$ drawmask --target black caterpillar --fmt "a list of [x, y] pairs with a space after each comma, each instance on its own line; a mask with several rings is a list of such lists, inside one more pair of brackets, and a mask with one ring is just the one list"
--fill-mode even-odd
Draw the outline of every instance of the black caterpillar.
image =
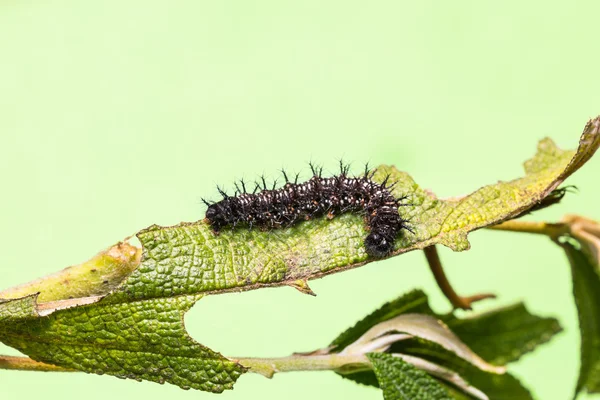
[[380, 184], [371, 180], [376, 170], [370, 171], [366, 165], [364, 175], [357, 177], [348, 177], [349, 167], [340, 162], [340, 175], [327, 178], [322, 178], [322, 169], [310, 164], [313, 177], [304, 183], [298, 183], [298, 174], [293, 183], [282, 170], [286, 183], [281, 189], [275, 189], [276, 182], [272, 188], [268, 189], [263, 176], [261, 186], [257, 183], [253, 193], [249, 193], [246, 189], [245, 183], [241, 180], [241, 188], [236, 184], [236, 196], [229, 196], [218, 187], [223, 200], [216, 202], [203, 201], [207, 206], [206, 219], [216, 233], [226, 226], [234, 227], [241, 225], [251, 228], [255, 226], [265, 229], [284, 228], [301, 221], [324, 215], [331, 219], [336, 215], [348, 212], [359, 212], [363, 214], [370, 232], [364, 242], [368, 254], [375, 257], [384, 257], [392, 251], [395, 239], [402, 229], [412, 230], [406, 225], [407, 221], [400, 216], [399, 209], [406, 197], [395, 198], [389, 191], [395, 184], [388, 185], [389, 176]]

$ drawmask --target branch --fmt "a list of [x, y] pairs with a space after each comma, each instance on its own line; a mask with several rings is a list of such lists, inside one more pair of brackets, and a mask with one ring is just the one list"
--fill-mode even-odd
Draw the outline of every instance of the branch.
[[439, 255], [435, 246], [430, 246], [423, 249], [431, 270], [438, 285], [446, 297], [455, 308], [459, 308], [465, 310], [472, 310], [472, 303], [482, 300], [497, 297], [493, 294], [487, 293], [464, 297], [457, 294], [450, 283], [443, 269]]
[[32, 371], [55, 372], [76, 372], [75, 370], [64, 368], [57, 366], [49, 364], [38, 362], [31, 359], [27, 357], [5, 356], [0, 356], [0, 369], [13, 370]]
[[236, 361], [245, 367], [249, 368], [249, 372], [257, 373], [270, 378], [276, 373], [281, 372], [304, 371], [339, 370], [350, 365], [366, 367], [371, 364], [364, 354], [360, 354], [342, 355], [334, 353], [325, 355], [309, 353], [310, 354], [294, 354], [288, 357], [272, 358], [230, 358], [231, 360]]
[[568, 223], [560, 222], [562, 223], [554, 223], [531, 221], [513, 220], [509, 220], [496, 225], [487, 227], [487, 229], [508, 231], [525, 233], [540, 234], [548, 236], [554, 240], [563, 235], [570, 233], [570, 228]]

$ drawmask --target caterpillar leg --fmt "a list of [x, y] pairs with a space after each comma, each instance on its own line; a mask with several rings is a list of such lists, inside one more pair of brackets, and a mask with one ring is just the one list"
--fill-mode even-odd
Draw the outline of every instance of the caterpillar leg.
[[465, 310], [472, 310], [472, 304], [478, 301], [491, 298], [496, 298], [496, 295], [488, 293], [481, 294], [465, 297], [458, 295], [453, 288], [448, 280], [444, 271], [435, 245], [424, 248], [424, 251], [431, 270], [435, 278], [438, 285], [446, 297], [455, 308], [459, 308]]

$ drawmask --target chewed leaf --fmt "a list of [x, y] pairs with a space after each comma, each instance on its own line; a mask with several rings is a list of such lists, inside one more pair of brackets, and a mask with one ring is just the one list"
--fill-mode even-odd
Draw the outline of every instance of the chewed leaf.
[[0, 298], [13, 299], [27, 296], [39, 292], [37, 302], [50, 302], [62, 300], [105, 295], [116, 289], [129, 274], [140, 265], [141, 249], [124, 241], [101, 251], [89, 260], [77, 265], [69, 267], [55, 274], [5, 290], [0, 294]]
[[[112, 277], [107, 288], [103, 288], [104, 280], [88, 280], [92, 264], [85, 263], [74, 271], [82, 272], [72, 277], [70, 288], [63, 288], [64, 279], [45, 279], [0, 294], [0, 298], [23, 296], [37, 292], [45, 302], [95, 294], [103, 295], [115, 289], [124, 292], [129, 299], [143, 299], [195, 294], [207, 294], [256, 289], [262, 287], [288, 285], [297, 289], [300, 281], [304, 293], [313, 294], [305, 281], [360, 266], [378, 259], [367, 256], [363, 243], [367, 232], [361, 215], [344, 214], [333, 219], [321, 218], [304, 222], [289, 228], [266, 231], [242, 229], [224, 230], [217, 235], [204, 220], [170, 227], [152, 226], [137, 233], [142, 249], [134, 247], [122, 264], [118, 256], [114, 269], [101, 269]], [[443, 244], [457, 251], [470, 248], [466, 235], [471, 231], [495, 224], [519, 215], [538, 204], [595, 153], [600, 143], [600, 116], [587, 124], [576, 151], [562, 151], [549, 139], [542, 140], [534, 157], [526, 162], [526, 176], [507, 182], [501, 182], [486, 186], [463, 198], [442, 200], [420, 187], [408, 174], [390, 166], [379, 166], [373, 180], [381, 182], [387, 179], [396, 183], [391, 192], [397, 197], [407, 196], [407, 206], [401, 207], [402, 217], [409, 220], [412, 232], [404, 231], [397, 239], [392, 256], [437, 244]], [[73, 292], [71, 288], [81, 286], [86, 289], [81, 292]]]
[[161, 383], [168, 382], [184, 388], [192, 388], [215, 392], [220, 392], [231, 387], [244, 370], [240, 365], [197, 343], [184, 330], [183, 315], [198, 298], [193, 296], [120, 303], [111, 302], [108, 298], [95, 304], [64, 309], [58, 309], [44, 317], [38, 313], [34, 294], [24, 298], [0, 302], [0, 337], [4, 343], [17, 349], [35, 360], [77, 370], [93, 373], [108, 374], [123, 378], [142, 379]]
[[[289, 228], [266, 231], [242, 229], [224, 230], [217, 236], [205, 221], [168, 227], [153, 226], [137, 234], [143, 246], [142, 263], [120, 287], [132, 298], [138, 299], [186, 294], [207, 293], [246, 290], [269, 286], [290, 285], [348, 269], [376, 260], [365, 253], [363, 242], [367, 234], [363, 220], [359, 215], [345, 214], [331, 220], [324, 218], [304, 222]], [[559, 150], [549, 138], [541, 141], [536, 155], [526, 163], [526, 176], [512, 181], [496, 183], [482, 188], [460, 199], [441, 200], [418, 186], [409, 175], [390, 166], [379, 166], [373, 180], [381, 182], [388, 176], [396, 182], [392, 192], [397, 197], [408, 196], [407, 201], [410, 205], [402, 207], [403, 218], [408, 219], [414, 233], [405, 232], [396, 240], [395, 255], [437, 244], [443, 244], [457, 251], [468, 249], [467, 234], [474, 230], [495, 224], [519, 215], [537, 204], [591, 157], [600, 144], [600, 117], [586, 125], [577, 151]]]
[[[193, 341], [185, 331], [181, 317], [201, 295], [285, 285], [313, 294], [306, 281], [360, 266], [376, 260], [365, 252], [364, 239], [367, 234], [361, 215], [345, 214], [332, 219], [322, 218], [304, 222], [290, 228], [267, 231], [240, 229], [216, 234], [204, 220], [167, 227], [152, 226], [137, 233], [141, 247], [126, 241], [100, 254], [88, 262], [43, 279], [0, 293], [0, 304], [0, 341], [21, 351], [35, 360], [79, 370], [154, 381], [217, 392], [230, 388], [244, 369], [240, 365]], [[380, 166], [372, 179], [380, 183], [387, 179], [396, 182], [392, 192], [395, 197], [407, 196], [408, 205], [402, 207], [402, 217], [409, 220], [411, 228], [397, 238], [392, 256], [440, 243], [458, 251], [470, 247], [466, 236], [470, 232], [517, 216], [536, 205], [590, 158], [600, 144], [600, 117], [588, 122], [577, 151], [561, 151], [548, 138], [540, 142], [537, 154], [526, 163], [525, 177], [486, 186], [463, 198], [442, 200], [420, 187], [408, 174], [390, 166]], [[362, 325], [347, 334], [345, 341], [369, 329]], [[38, 293], [42, 303], [38, 304], [35, 297], [27, 297]], [[445, 337], [446, 345], [453, 341]]]

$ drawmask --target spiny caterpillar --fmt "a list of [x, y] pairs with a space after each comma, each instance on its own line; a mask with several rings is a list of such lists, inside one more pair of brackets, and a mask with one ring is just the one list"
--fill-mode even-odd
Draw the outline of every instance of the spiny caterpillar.
[[389, 192], [394, 183], [388, 185], [389, 175], [380, 184], [372, 180], [376, 170], [370, 170], [366, 165], [364, 175], [357, 177], [348, 176], [349, 166], [340, 161], [340, 174], [329, 178], [322, 178], [322, 170], [309, 163], [314, 177], [305, 182], [298, 184], [298, 174], [292, 183], [286, 173], [282, 171], [286, 184], [281, 188], [275, 189], [276, 182], [272, 188], [268, 189], [263, 176], [261, 186], [257, 183], [253, 193], [247, 192], [245, 183], [241, 181], [241, 188], [236, 184], [236, 196], [229, 196], [218, 187], [219, 193], [223, 196], [223, 200], [216, 202], [203, 201], [207, 206], [206, 219], [216, 234], [225, 226], [235, 227], [241, 225], [251, 228], [255, 226], [264, 229], [284, 228], [302, 221], [325, 215], [330, 219], [339, 214], [349, 212], [362, 214], [370, 231], [364, 242], [367, 253], [375, 257], [384, 257], [392, 252], [395, 239], [402, 229], [411, 230], [399, 213], [399, 207], [406, 205], [402, 203], [406, 196], [396, 198]]

